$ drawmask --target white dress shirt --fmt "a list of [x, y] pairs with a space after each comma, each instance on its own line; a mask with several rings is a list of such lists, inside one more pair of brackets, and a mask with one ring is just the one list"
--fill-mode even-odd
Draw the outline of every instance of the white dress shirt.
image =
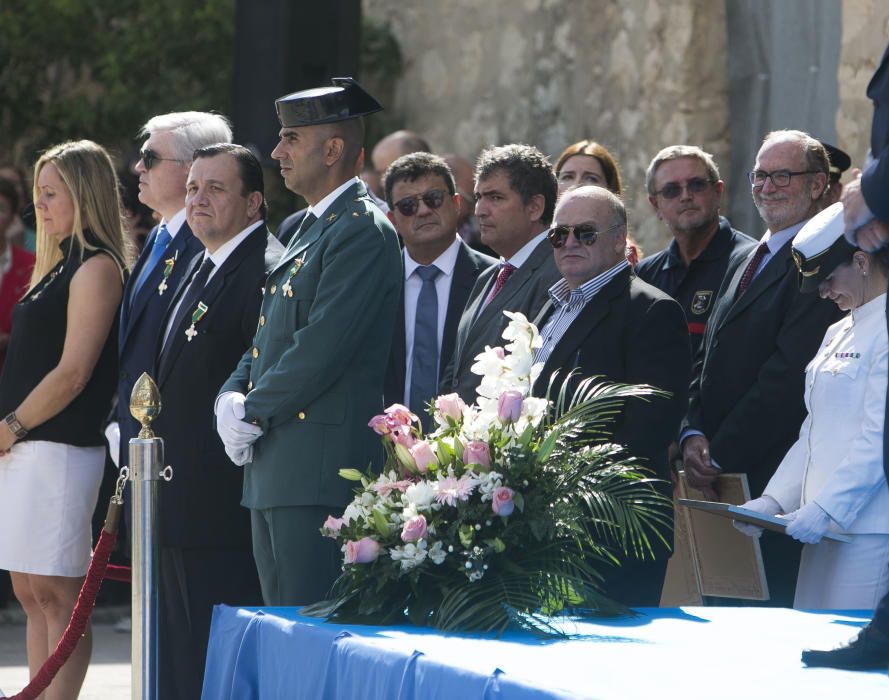
[[326, 212], [338, 197], [350, 187], [355, 184], [361, 182], [358, 177], [353, 177], [339, 186], [314, 205], [309, 206], [306, 215], [313, 214], [320, 220]]
[[[406, 247], [403, 251], [404, 271], [404, 319], [406, 356], [405, 361], [404, 405], [409, 405], [412, 374], [413, 350], [417, 303], [422, 286], [422, 281], [415, 271], [421, 265], [412, 259]], [[435, 281], [438, 308], [437, 327], [437, 346], [439, 350], [439, 368], [441, 361], [441, 348], [454, 270], [460, 247], [460, 243], [455, 234], [454, 241], [441, 255], [432, 262], [440, 271]]]

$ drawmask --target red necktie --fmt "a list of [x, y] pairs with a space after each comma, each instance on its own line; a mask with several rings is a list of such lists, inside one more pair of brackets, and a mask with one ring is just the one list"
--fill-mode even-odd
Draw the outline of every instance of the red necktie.
[[763, 258], [769, 251], [767, 244], [764, 242], [759, 244], [756, 250], [742, 276], [736, 291], [735, 298], [736, 300], [744, 293], [751, 283], [758, 268]]
[[501, 290], [509, 278], [518, 268], [508, 263], [504, 263], [500, 269], [494, 285], [486, 303], [487, 306], [497, 295]]

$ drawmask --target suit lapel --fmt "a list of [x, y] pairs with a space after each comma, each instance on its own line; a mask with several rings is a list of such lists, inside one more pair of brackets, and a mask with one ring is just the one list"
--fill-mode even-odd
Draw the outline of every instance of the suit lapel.
[[467, 251], [467, 247], [462, 241], [456, 259], [449, 296], [442, 341], [439, 356], [439, 379], [453, 354], [458, 326], [465, 306], [476, 280], [475, 269]]
[[[773, 285], [779, 283], [786, 273], [791, 260], [791, 242], [788, 242], [774, 255], [760, 272], [753, 280], [741, 297], [732, 303], [725, 316], [723, 323], [728, 322], [748, 308]], [[736, 273], [736, 278], [729, 290], [733, 295], [737, 287], [736, 280], [740, 281], [738, 274], [743, 275], [744, 269], [739, 269]], [[743, 268], [747, 267], [746, 263]]]

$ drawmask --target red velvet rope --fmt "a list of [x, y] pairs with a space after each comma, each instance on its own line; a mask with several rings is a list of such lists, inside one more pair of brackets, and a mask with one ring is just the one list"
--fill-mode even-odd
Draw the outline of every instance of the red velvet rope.
[[47, 660], [37, 674], [21, 692], [13, 696], [10, 700], [35, 700], [49, 685], [61, 667], [69, 658], [83, 634], [94, 606], [96, 597], [104, 577], [111, 552], [117, 538], [117, 532], [110, 533], [103, 529], [94, 551], [91, 563], [68, 625], [53, 653]]

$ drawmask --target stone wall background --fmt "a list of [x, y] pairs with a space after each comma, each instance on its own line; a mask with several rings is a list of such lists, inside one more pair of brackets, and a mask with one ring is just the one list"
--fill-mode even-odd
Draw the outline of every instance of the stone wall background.
[[[612, 152], [620, 163], [634, 234], [649, 254], [666, 245], [670, 236], [653, 217], [644, 190], [644, 169], [660, 147], [675, 143], [693, 143], [712, 153], [721, 165], [728, 190], [748, 185], [727, 178], [730, 153], [726, 9], [726, 0], [449, 0], [441, 3], [398, 0], [362, 0], [366, 17], [387, 25], [401, 47], [403, 74], [384, 90], [394, 97], [388, 113], [398, 115], [400, 124], [425, 136], [437, 152], [456, 152], [472, 160], [485, 145], [513, 142], [533, 143], [554, 159], [565, 146], [583, 138], [597, 139]], [[889, 38], [889, 4], [883, 0], [843, 0], [839, 74], [840, 90], [836, 122], [839, 142], [859, 163], [867, 146], [871, 110], [863, 90]]]

